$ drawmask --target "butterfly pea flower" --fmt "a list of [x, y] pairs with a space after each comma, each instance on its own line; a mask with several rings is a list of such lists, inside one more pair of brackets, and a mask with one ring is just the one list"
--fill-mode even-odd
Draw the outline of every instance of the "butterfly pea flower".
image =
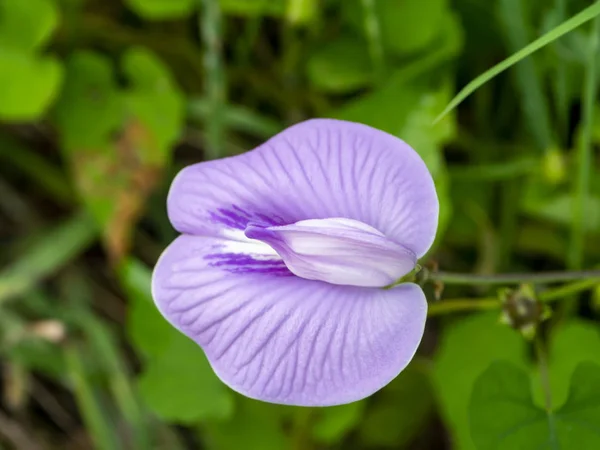
[[412, 271], [433, 242], [437, 226], [439, 205], [432, 178], [420, 156], [402, 140], [363, 124], [327, 119], [315, 119], [293, 125], [250, 152], [223, 159], [199, 163], [182, 169], [173, 182], [167, 200], [169, 219], [180, 235], [163, 253], [154, 269], [152, 291], [158, 309], [171, 324], [202, 347], [213, 370], [224, 383], [245, 396], [267, 402], [305, 406], [326, 406], [353, 402], [369, 396], [394, 379], [413, 358], [424, 332], [427, 305], [423, 290], [411, 282], [388, 287]]

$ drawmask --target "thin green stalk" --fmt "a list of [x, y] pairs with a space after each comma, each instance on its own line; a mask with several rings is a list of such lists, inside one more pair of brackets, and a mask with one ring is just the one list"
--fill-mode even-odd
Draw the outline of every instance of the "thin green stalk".
[[0, 304], [4, 301], [23, 294], [38, 283], [42, 279], [51, 274], [77, 256], [93, 243], [97, 234], [97, 230], [91, 218], [86, 213], [79, 213], [49, 231], [36, 241], [35, 245], [31, 247], [24, 253], [11, 265], [0, 271]]
[[456, 312], [473, 311], [484, 311], [488, 310], [499, 309], [500, 304], [497, 298], [493, 297], [485, 297], [487, 298], [473, 299], [466, 298], [443, 300], [437, 303], [430, 304], [428, 310], [428, 316], [437, 316]]
[[[557, 58], [555, 70], [554, 83], [555, 99], [557, 115], [560, 133], [564, 145], [566, 145], [569, 127], [568, 94], [567, 90], [568, 84], [568, 80], [567, 65]], [[566, 15], [566, 9], [565, 0], [556, 0], [555, 5], [555, 10], [557, 22], [563, 21]], [[557, 41], [554, 45], [555, 54], [558, 58]]]
[[199, 0], [203, 6], [199, 25], [204, 46], [204, 66], [206, 74], [205, 91], [210, 103], [211, 117], [207, 124], [207, 141], [206, 155], [207, 159], [217, 159], [223, 155], [224, 141], [226, 126], [224, 118], [224, 108], [226, 99], [225, 86], [225, 75], [222, 60], [222, 47], [221, 34], [222, 18], [218, 0]]
[[481, 86], [496, 76], [528, 56], [559, 38], [600, 14], [600, 0], [543, 35], [528, 45], [496, 65], [489, 69], [466, 85], [450, 102], [442, 112], [434, 121], [434, 123], [439, 122], [446, 115], [461, 103], [467, 97]]
[[111, 422], [108, 416], [96, 398], [93, 387], [85, 370], [83, 351], [76, 347], [71, 346], [66, 349], [65, 354], [66, 365], [74, 388], [75, 395], [78, 405], [96, 448], [99, 450], [119, 450], [121, 446], [115, 432], [116, 427]]
[[580, 143], [578, 151], [577, 172], [575, 178], [576, 182], [575, 187], [570, 246], [568, 257], [568, 266], [573, 269], [578, 269], [582, 267], [584, 258], [586, 206], [590, 189], [591, 172], [593, 168], [592, 163], [592, 135], [594, 123], [594, 106], [596, 101], [598, 85], [597, 80], [597, 55], [599, 47], [600, 25], [600, 15], [594, 19], [590, 38], [588, 60], [586, 69], [582, 103], [582, 126]]
[[133, 435], [133, 441], [137, 450], [147, 450], [151, 448], [151, 432], [146, 423], [146, 418], [131, 382], [127, 375], [127, 371], [112, 336], [104, 325], [93, 317], [86, 314], [85, 316], [81, 315], [81, 323], [85, 328], [90, 339], [95, 348], [97, 355], [101, 360], [109, 375], [109, 385], [114, 399], [127, 422], [132, 427]]
[[533, 273], [513, 273], [489, 275], [470, 274], [466, 274], [446, 272], [432, 272], [426, 276], [430, 279], [440, 281], [446, 284], [477, 285], [498, 285], [509, 284], [532, 283], [556, 283], [576, 280], [593, 279], [597, 281], [600, 277], [600, 270], [586, 270], [584, 271], [564, 271]]
[[[428, 316], [437, 316], [456, 312], [479, 311], [484, 311], [500, 309], [502, 305], [499, 299], [495, 297], [484, 297], [482, 298], [460, 298], [443, 300], [429, 305]], [[600, 283], [600, 278], [595, 278], [571, 283], [552, 289], [543, 292], [538, 295], [538, 300], [544, 303], [552, 302], [567, 298], [572, 298], [573, 295], [592, 288]]]
[[364, 13], [364, 26], [369, 46], [369, 51], [373, 66], [375, 78], [375, 80], [379, 83], [383, 81], [385, 77], [385, 64], [382, 40], [378, 17], [375, 8], [375, 0], [361, 0]]

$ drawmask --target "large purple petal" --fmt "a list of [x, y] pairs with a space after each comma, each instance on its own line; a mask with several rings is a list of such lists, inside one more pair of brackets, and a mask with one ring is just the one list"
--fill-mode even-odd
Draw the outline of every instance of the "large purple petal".
[[184, 169], [175, 179], [168, 200], [168, 208], [171, 221], [181, 233], [217, 236], [224, 228], [243, 230], [250, 221], [262, 225], [288, 225], [302, 220], [340, 217], [358, 220], [382, 232], [386, 237], [407, 248], [421, 258], [434, 240], [438, 217], [438, 202], [432, 178], [419, 155], [402, 141], [391, 135], [364, 125], [328, 119], [315, 119], [292, 126], [253, 151], [234, 157], [197, 164]]
[[386, 385], [405, 367], [414, 355], [423, 334], [427, 305], [421, 288], [411, 283], [387, 290], [336, 285], [303, 279], [292, 275], [274, 259], [256, 257], [230, 253], [221, 260], [208, 257], [228, 248], [235, 250], [237, 246], [219, 238], [182, 235], [176, 239], [160, 258], [153, 277], [153, 295], [160, 311], [172, 324], [194, 340], [203, 348], [217, 375], [233, 389], [249, 397], [276, 403], [321, 406], [347, 403], [366, 397]]

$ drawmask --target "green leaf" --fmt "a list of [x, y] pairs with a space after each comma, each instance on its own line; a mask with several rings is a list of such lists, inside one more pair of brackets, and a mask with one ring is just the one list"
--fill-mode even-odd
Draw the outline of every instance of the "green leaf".
[[123, 56], [123, 70], [129, 82], [127, 90], [117, 86], [115, 71], [109, 59], [91, 52], [80, 52], [73, 55], [67, 65], [67, 82], [55, 114], [65, 155], [70, 165], [81, 196], [103, 230], [105, 244], [112, 259], [117, 261], [127, 253], [132, 228], [143, 209], [145, 199], [159, 180], [160, 173], [168, 163], [171, 149], [184, 125], [184, 106], [182, 95], [171, 79], [168, 71], [156, 57], [146, 49], [132, 48]]
[[39, 118], [48, 108], [56, 97], [61, 84], [63, 73], [60, 63], [53, 57], [39, 58], [17, 50], [3, 48], [0, 44], [0, 99], [0, 120], [13, 121], [30, 121]]
[[136, 13], [142, 17], [151, 20], [173, 19], [185, 17], [191, 14], [197, 4], [196, 0], [125, 0], [125, 3]]
[[170, 339], [168, 347], [159, 355], [148, 360], [144, 371], [139, 379], [139, 390], [147, 405], [162, 419], [182, 423], [192, 423], [210, 418], [225, 419], [233, 413], [233, 400], [231, 392], [221, 382], [213, 372], [204, 354], [198, 345], [178, 332]]
[[442, 238], [450, 220], [452, 211], [452, 202], [450, 196], [450, 180], [443, 153], [443, 145], [453, 139], [456, 133], [456, 121], [454, 116], [447, 116], [443, 122], [433, 123], [436, 114], [440, 107], [446, 103], [451, 94], [451, 87], [449, 83], [445, 83], [440, 89], [424, 93], [417, 104], [409, 114], [403, 128], [398, 135], [414, 149], [419, 153], [433, 176], [435, 182], [440, 204], [440, 212], [437, 238], [438, 243]]
[[307, 64], [307, 75], [313, 85], [321, 90], [336, 93], [343, 93], [352, 91], [365, 86], [371, 82], [372, 72], [369, 53], [366, 42], [353, 36], [343, 36], [332, 42], [321, 46], [312, 52]]
[[428, 376], [414, 360], [400, 375], [375, 396], [374, 401], [361, 421], [359, 431], [360, 440], [370, 447], [406, 448], [426, 426], [428, 421], [434, 413], [434, 401], [431, 382]]
[[132, 86], [125, 94], [125, 100], [128, 107], [130, 116], [140, 121], [143, 129], [147, 131], [146, 139], [137, 142], [145, 147], [137, 149], [145, 164], [156, 164], [160, 166], [165, 164], [169, 155], [170, 148], [175, 144], [181, 133], [185, 110], [183, 97], [176, 86], [167, 67], [155, 56], [149, 51], [143, 48], [132, 48], [124, 55], [122, 67]]
[[441, 345], [434, 358], [433, 378], [442, 417], [450, 431], [455, 447], [461, 450], [474, 449], [469, 428], [469, 400], [475, 380], [496, 360], [507, 360], [524, 367], [528, 364], [525, 355], [525, 343], [519, 334], [499, 323], [497, 313], [475, 315], [447, 324], [440, 338]]
[[600, 448], [600, 366], [592, 363], [580, 363], [573, 375], [568, 400], [559, 410], [548, 412], [534, 405], [531, 395], [529, 379], [527, 373], [510, 363], [502, 361], [494, 363], [476, 380], [470, 402], [470, 412], [472, 437], [479, 450], [548, 449], [558, 450], [565, 449], [593, 450]]
[[319, 409], [318, 412], [318, 417], [312, 428], [312, 436], [318, 441], [327, 444], [333, 444], [339, 441], [362, 421], [366, 403], [363, 401], [348, 404]]
[[214, 448], [221, 450], [280, 450], [290, 448], [289, 443], [282, 427], [283, 406], [265, 403], [239, 396], [236, 396], [235, 415], [227, 421], [211, 422], [207, 428], [211, 439], [215, 444]]
[[[438, 36], [445, 16], [449, 12], [447, 6], [449, 0], [428, 0], [425, 13], [422, 2], [411, 0], [398, 1], [394, 0], [374, 0], [375, 14], [379, 22], [384, 45], [390, 52], [400, 55], [418, 52], [433, 43], [434, 39]], [[360, 0], [349, 2], [346, 8], [350, 22], [358, 29], [363, 29], [364, 13]]]
[[161, 355], [169, 348], [170, 342], [179, 332], [172, 327], [160, 313], [154, 303], [151, 293], [151, 272], [149, 268], [136, 259], [128, 259], [123, 261], [118, 270], [119, 279], [127, 295], [129, 302], [127, 321], [127, 330], [129, 338], [139, 353], [147, 358], [155, 358]]
[[[589, 361], [600, 365], [600, 331], [597, 325], [592, 322], [576, 319], [572, 319], [553, 330], [548, 348], [549, 360], [549, 376], [553, 403], [557, 408], [566, 402], [569, 388], [569, 381], [576, 368], [581, 362]], [[534, 399], [537, 405], [543, 406], [544, 402], [543, 390], [539, 389], [534, 389]], [[535, 385], [541, 386], [539, 371], [534, 374]]]
[[192, 341], [183, 335], [168, 323], [159, 312], [154, 303], [151, 294], [151, 271], [137, 260], [125, 260], [119, 268], [119, 276], [130, 301], [127, 329], [131, 340], [145, 360], [145, 368], [139, 380], [140, 393], [147, 404], [161, 418], [183, 423], [188, 423], [211, 418], [222, 419], [231, 416], [233, 407], [233, 396], [215, 375], [201, 349]]
[[418, 103], [426, 88], [420, 83], [408, 83], [403, 73], [394, 73], [382, 87], [355, 100], [348, 103], [333, 115], [336, 118], [363, 123], [398, 136], [406, 122], [411, 111]]
[[58, 25], [59, 15], [57, 9], [51, 0], [30, 0], [26, 1], [4, 1], [0, 3], [0, 49], [5, 49], [18, 50], [24, 53], [29, 53], [38, 48], [48, 40]]
[[114, 69], [110, 59], [99, 54], [87, 51], [75, 52], [67, 61], [65, 85], [59, 101], [56, 106], [55, 117], [59, 127], [63, 144], [67, 151], [101, 149], [107, 152], [111, 144], [111, 136], [120, 130], [123, 119], [123, 105], [115, 79]]
[[592, 19], [600, 13], [600, 2], [596, 2], [579, 13], [572, 17], [512, 55], [477, 77], [469, 83], [460, 91], [437, 117], [436, 122], [457, 106], [468, 96], [485, 83], [531, 54], [547, 45], [586, 22]]
[[287, 5], [287, 0], [218, 0], [222, 11], [226, 14], [243, 16], [248, 17], [268, 16], [281, 17], [286, 13]]

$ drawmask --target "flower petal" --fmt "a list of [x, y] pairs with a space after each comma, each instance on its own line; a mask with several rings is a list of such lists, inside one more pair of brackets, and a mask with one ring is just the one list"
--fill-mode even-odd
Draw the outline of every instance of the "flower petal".
[[365, 125], [329, 119], [316, 119], [297, 124], [277, 135], [253, 151], [230, 158], [197, 164], [183, 169], [173, 182], [168, 201], [169, 216], [175, 228], [184, 233], [217, 236], [224, 227], [233, 230], [243, 230], [251, 222], [267, 226], [288, 225], [302, 220], [341, 217], [360, 221], [382, 232], [386, 237], [407, 248], [420, 257], [428, 250], [435, 236], [439, 206], [432, 178], [420, 156], [400, 139]]
[[334, 284], [369, 287], [384, 287], [406, 275], [415, 267], [416, 257], [413, 252], [390, 240], [377, 230], [359, 221], [341, 218], [317, 219], [301, 221], [291, 225], [264, 227], [251, 224], [244, 230], [247, 237], [263, 241], [275, 249], [292, 273], [303, 278], [323, 281]]
[[160, 258], [153, 277], [153, 295], [159, 309], [172, 324], [199, 344], [204, 350], [215, 372], [231, 388], [249, 397], [276, 403], [311, 406], [322, 406], [348, 403], [366, 397], [390, 382], [412, 359], [423, 334], [427, 305], [422, 290], [414, 284], [406, 284], [388, 290], [336, 285], [303, 279], [290, 274], [254, 271], [235, 272], [232, 261], [226, 266], [215, 266], [206, 256], [224, 244], [223, 239], [183, 235], [176, 239]]

